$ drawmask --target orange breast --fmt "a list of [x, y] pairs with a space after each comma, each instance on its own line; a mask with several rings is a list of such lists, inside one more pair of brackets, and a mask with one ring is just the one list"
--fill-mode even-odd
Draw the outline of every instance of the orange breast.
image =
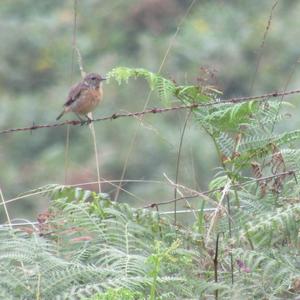
[[81, 114], [86, 114], [94, 110], [99, 103], [102, 97], [102, 91], [97, 89], [91, 89], [81, 92], [81, 93], [79, 97], [72, 105], [71, 111]]

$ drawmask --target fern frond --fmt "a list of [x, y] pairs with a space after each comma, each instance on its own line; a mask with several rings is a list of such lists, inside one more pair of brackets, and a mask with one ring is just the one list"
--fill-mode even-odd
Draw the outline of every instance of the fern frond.
[[260, 242], [264, 241], [264, 237], [270, 237], [269, 233], [273, 231], [277, 233], [274, 238], [280, 238], [281, 234], [285, 234], [287, 229], [294, 227], [292, 224], [297, 224], [296, 227], [300, 228], [300, 204], [290, 204], [292, 205], [287, 205], [281, 208], [278, 208], [272, 212], [261, 214], [257, 217], [253, 216], [252, 220], [247, 222], [244, 226], [245, 228], [241, 230], [239, 235], [241, 238], [250, 237], [255, 241]]
[[224, 155], [227, 157], [231, 157], [234, 151], [235, 145], [235, 140], [227, 133], [222, 132], [219, 136], [216, 137], [216, 142], [223, 155]]
[[120, 85], [123, 82], [128, 83], [129, 78], [141, 78], [146, 79], [148, 83], [151, 90], [156, 90], [160, 98], [164, 104], [168, 104], [174, 96], [176, 91], [176, 85], [170, 80], [166, 79], [160, 75], [149, 71], [144, 69], [138, 68], [137, 69], [124, 67], [119, 67], [114, 69], [107, 74], [108, 79], [115, 78]]
[[145, 79], [148, 83], [151, 90], [157, 91], [160, 98], [165, 105], [170, 104], [173, 99], [178, 99], [186, 104], [204, 102], [204, 103], [214, 99], [220, 92], [212, 87], [209, 86], [201, 87], [193, 85], [185, 86], [176, 85], [174, 82], [161, 76], [160, 74], [151, 72], [147, 70], [139, 68], [118, 67], [114, 69], [107, 74], [108, 79], [114, 78], [120, 84], [123, 82], [128, 83], [130, 78], [141, 78]]
[[288, 254], [288, 249], [286, 249], [286, 254], [282, 254], [275, 249], [268, 252], [242, 249], [235, 249], [233, 253], [235, 257], [239, 258], [249, 268], [249, 272], [247, 273], [240, 272], [238, 279], [240, 285], [244, 284], [246, 289], [252, 286], [255, 286], [254, 291], [256, 298], [261, 298], [267, 295], [270, 297], [279, 298], [285, 298], [289, 299], [293, 294], [288, 291], [292, 283], [293, 279], [300, 275], [296, 267], [297, 263], [297, 259], [295, 255], [293, 259], [293, 253]]

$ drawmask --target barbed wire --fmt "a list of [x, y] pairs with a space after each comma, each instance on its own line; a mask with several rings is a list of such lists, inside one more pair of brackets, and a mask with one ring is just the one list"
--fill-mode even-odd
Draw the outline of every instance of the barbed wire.
[[257, 96], [251, 96], [236, 98], [232, 98], [206, 103], [195, 103], [188, 105], [180, 105], [172, 107], [160, 108], [155, 108], [147, 109], [142, 111], [125, 113], [121, 112], [115, 113], [109, 116], [107, 116], [88, 121], [70, 120], [67, 121], [49, 124], [33, 125], [28, 127], [12, 128], [7, 129], [0, 131], [0, 134], [6, 134], [15, 132], [26, 131], [31, 131], [44, 128], [49, 128], [60, 127], [66, 125], [78, 126], [79, 125], [89, 124], [91, 122], [96, 122], [110, 120], [114, 120], [119, 118], [128, 117], [135, 117], [142, 116], [148, 114], [154, 114], [170, 112], [179, 110], [199, 108], [202, 107], [209, 107], [217, 105], [228, 104], [235, 104], [245, 102], [249, 102], [254, 100], [258, 101], [266, 101], [272, 98], [281, 97], [300, 93], [300, 89], [288, 91], [280, 92], [274, 92]]
[[[182, 201], [188, 199], [203, 197], [216, 192], [222, 192], [225, 186], [221, 186], [223, 187], [220, 187], [205, 191], [201, 192], [193, 193], [190, 195], [186, 195], [178, 198], [160, 202], [155, 203], [151, 203], [143, 207], [145, 209], [149, 208], [153, 208], [164, 205], [170, 204], [176, 202]], [[257, 178], [252, 179], [248, 181], [241, 183], [233, 184], [232, 183], [231, 188], [239, 188], [243, 186], [248, 185], [252, 183], [264, 181], [267, 181], [271, 179], [280, 177], [291, 176], [293, 175], [296, 183], [297, 183], [296, 171], [292, 170], [289, 170], [284, 172], [268, 176]]]

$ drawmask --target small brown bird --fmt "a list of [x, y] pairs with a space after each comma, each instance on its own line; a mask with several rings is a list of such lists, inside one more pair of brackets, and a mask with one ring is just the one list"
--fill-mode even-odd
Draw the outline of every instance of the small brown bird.
[[67, 100], [64, 105], [64, 109], [61, 113], [55, 120], [59, 120], [65, 113], [74, 112], [79, 119], [83, 122], [86, 121], [81, 118], [81, 115], [85, 116], [88, 122], [93, 121], [86, 115], [90, 112], [93, 111], [102, 99], [103, 95], [102, 82], [107, 79], [96, 73], [88, 73], [83, 79], [83, 80], [71, 87], [70, 91], [68, 95]]

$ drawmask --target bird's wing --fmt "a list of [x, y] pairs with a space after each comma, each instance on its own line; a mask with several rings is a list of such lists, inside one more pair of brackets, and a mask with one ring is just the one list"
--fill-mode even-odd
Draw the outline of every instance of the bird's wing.
[[77, 101], [76, 100], [79, 96], [81, 92], [87, 89], [88, 89], [88, 87], [83, 81], [72, 86], [68, 95], [67, 100], [64, 105], [65, 106], [70, 106], [73, 102]]

